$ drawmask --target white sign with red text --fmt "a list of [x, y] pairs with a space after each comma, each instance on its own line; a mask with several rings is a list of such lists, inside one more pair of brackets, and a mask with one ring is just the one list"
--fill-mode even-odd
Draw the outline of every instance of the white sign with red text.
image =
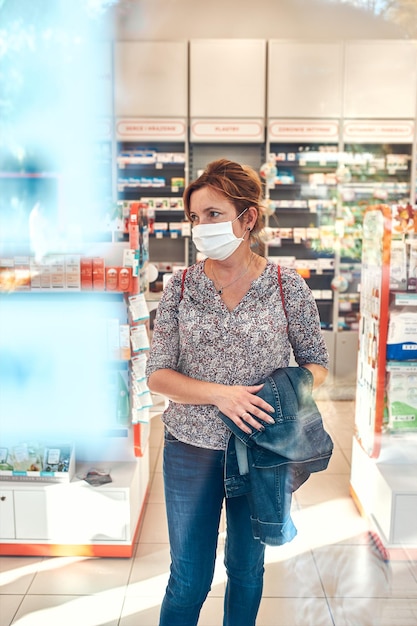
[[390, 120], [345, 120], [343, 123], [343, 139], [345, 142], [376, 143], [386, 142], [391, 143], [412, 143], [414, 138], [414, 122], [410, 120], [388, 121]]
[[339, 122], [336, 120], [302, 120], [280, 119], [270, 119], [268, 125], [269, 141], [290, 142], [304, 141], [309, 142], [321, 141], [338, 143], [339, 137]]
[[191, 121], [190, 136], [191, 142], [231, 142], [264, 142], [264, 123], [262, 119], [194, 119]]
[[185, 119], [172, 119], [126, 118], [118, 118], [116, 121], [116, 138], [120, 141], [135, 141], [140, 140], [155, 141], [186, 141], [187, 125]]

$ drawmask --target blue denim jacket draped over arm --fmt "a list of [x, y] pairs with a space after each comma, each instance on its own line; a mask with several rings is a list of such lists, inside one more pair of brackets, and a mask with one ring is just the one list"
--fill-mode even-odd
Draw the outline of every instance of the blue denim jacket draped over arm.
[[256, 394], [274, 407], [274, 424], [264, 424], [265, 430], [255, 430], [250, 434], [245, 433], [220, 411], [219, 415], [233, 433], [229, 440], [226, 452], [225, 473], [225, 485], [226, 497], [247, 495], [250, 505], [253, 535], [263, 543], [271, 545], [281, 545], [292, 540], [298, 534], [290, 515], [292, 495], [309, 477], [312, 472], [318, 472], [327, 468], [333, 449], [333, 442], [323, 426], [322, 417], [312, 396], [312, 373], [304, 367], [286, 367], [276, 370], [262, 382], [265, 386]]

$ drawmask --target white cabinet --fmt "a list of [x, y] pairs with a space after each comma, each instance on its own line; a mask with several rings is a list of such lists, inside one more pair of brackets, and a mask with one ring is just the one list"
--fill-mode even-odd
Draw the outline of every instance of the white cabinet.
[[269, 118], [278, 117], [290, 118], [299, 117], [305, 117], [309, 119], [330, 117], [339, 118], [342, 114], [342, 90], [343, 86], [342, 69], [342, 43], [333, 42], [324, 43], [271, 40], [268, 45], [268, 93], [267, 114]]
[[15, 538], [14, 510], [13, 495], [12, 489], [0, 488], [0, 539], [11, 538]]
[[45, 540], [49, 539], [49, 527], [48, 518], [50, 507], [48, 504], [48, 491], [35, 488], [31, 489], [27, 486], [21, 490], [13, 490], [15, 529], [16, 539], [27, 540]]
[[341, 332], [335, 333], [335, 359], [334, 374], [336, 379], [340, 381], [344, 385], [356, 385], [357, 369], [358, 332], [353, 330], [345, 332]]
[[215, 40], [191, 40], [190, 45], [190, 117], [195, 118], [265, 118], [265, 111], [266, 81], [265, 77], [266, 67], [266, 42], [262, 40], [227, 40], [217, 39]]
[[345, 118], [390, 118], [395, 119], [414, 118], [416, 109], [417, 79], [417, 41], [379, 41], [352, 41], [346, 43], [345, 48], [344, 114]]
[[417, 463], [407, 463], [377, 462], [368, 456], [355, 438], [352, 450], [352, 473], [351, 478], [352, 494], [358, 501], [361, 510], [368, 514], [382, 532], [387, 543], [393, 547], [401, 545], [413, 547], [417, 545]]
[[188, 106], [188, 72], [187, 43], [179, 40], [169, 42], [116, 42], [114, 53], [114, 77], [115, 117], [186, 117]]
[[373, 516], [391, 544], [417, 545], [417, 500], [415, 470], [416, 466], [408, 465], [404, 466], [391, 464], [380, 464], [378, 468], [377, 479], [375, 483], [375, 500]]
[[149, 476], [148, 471], [149, 463], [148, 450], [138, 462], [117, 462], [108, 464], [112, 482], [97, 487], [91, 486], [80, 478], [92, 467], [103, 467], [102, 463], [96, 464], [92, 463], [77, 466], [76, 475], [70, 483], [64, 484], [43, 483], [30, 485], [26, 482], [4, 482], [0, 489], [0, 539], [0, 554], [83, 554], [93, 554], [99, 556], [130, 556], [138, 523], [145, 500]]

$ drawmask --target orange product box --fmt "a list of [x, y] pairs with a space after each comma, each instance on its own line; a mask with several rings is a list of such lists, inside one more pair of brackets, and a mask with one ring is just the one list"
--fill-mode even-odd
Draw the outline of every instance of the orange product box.
[[106, 290], [111, 291], [117, 291], [119, 287], [119, 268], [114, 266], [109, 266], [105, 268], [105, 276]]
[[139, 202], [133, 202], [130, 204], [129, 227], [128, 225], [129, 236], [130, 248], [135, 249], [139, 248]]
[[132, 282], [132, 267], [119, 267], [118, 278], [118, 282], [119, 290], [123, 292], [128, 292], [131, 290]]
[[80, 260], [80, 266], [81, 288], [83, 290], [91, 290], [93, 287], [93, 277], [92, 258], [82, 257]]
[[105, 290], [105, 268], [104, 259], [100, 257], [94, 257], [92, 260], [92, 270], [93, 286], [93, 290]]

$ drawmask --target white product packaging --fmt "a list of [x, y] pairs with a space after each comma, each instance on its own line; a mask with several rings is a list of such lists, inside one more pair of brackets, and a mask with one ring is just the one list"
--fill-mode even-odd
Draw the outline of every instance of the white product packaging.
[[140, 353], [132, 358], [131, 361], [134, 376], [137, 381], [141, 381], [145, 378], [145, 374], [147, 359], [146, 354]]
[[413, 360], [417, 359], [417, 316], [416, 311], [405, 310], [399, 311], [391, 311], [389, 321], [387, 343], [387, 351], [386, 355], [388, 360]]
[[409, 257], [408, 270], [407, 287], [408, 291], [417, 292], [417, 240], [413, 240], [410, 244], [409, 248]]
[[65, 287], [65, 255], [61, 254], [57, 254], [55, 255], [51, 255], [50, 260], [50, 268], [51, 288], [55, 290], [63, 290]]
[[134, 322], [136, 322], [149, 319], [149, 312], [144, 293], [140, 293], [129, 297], [129, 307], [130, 313]]
[[146, 327], [143, 325], [138, 326], [131, 328], [131, 342], [132, 350], [134, 353], [142, 351], [149, 350], [150, 347], [148, 335]]
[[65, 288], [72, 291], [80, 291], [81, 287], [80, 259], [80, 255], [65, 255]]
[[402, 240], [393, 239], [391, 242], [390, 276], [390, 289], [395, 290], [402, 290], [406, 289], [407, 284], [406, 261], [406, 247]]
[[394, 431], [417, 431], [417, 363], [404, 363], [388, 364], [387, 369], [388, 378], [387, 393], [387, 403], [389, 419], [389, 427]]

